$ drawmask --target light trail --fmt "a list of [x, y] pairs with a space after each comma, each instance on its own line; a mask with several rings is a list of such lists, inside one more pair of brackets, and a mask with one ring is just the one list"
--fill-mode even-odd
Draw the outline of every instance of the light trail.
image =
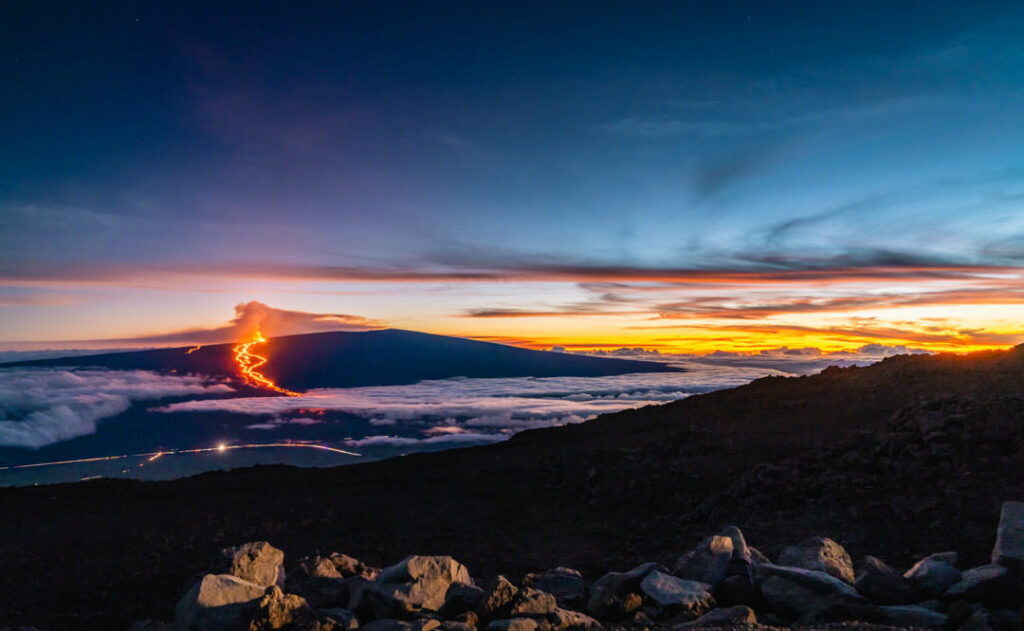
[[107, 461], [136, 458], [147, 458], [147, 462], [151, 462], [163, 456], [193, 454], [213, 452], [225, 452], [231, 450], [269, 448], [304, 448], [321, 450], [360, 458], [362, 454], [316, 443], [299, 443], [279, 442], [275, 443], [245, 444], [229, 445], [221, 443], [214, 447], [190, 449], [173, 449], [144, 453], [116, 455], [15, 465], [0, 466], [0, 470], [12, 470]]
[[252, 352], [250, 347], [267, 342], [266, 338], [257, 330], [250, 341], [238, 345], [233, 348], [235, 355], [235, 360], [245, 382], [253, 386], [268, 389], [292, 397], [300, 396], [300, 393], [292, 391], [279, 387], [271, 380], [262, 374], [257, 369], [267, 363], [268, 359]]

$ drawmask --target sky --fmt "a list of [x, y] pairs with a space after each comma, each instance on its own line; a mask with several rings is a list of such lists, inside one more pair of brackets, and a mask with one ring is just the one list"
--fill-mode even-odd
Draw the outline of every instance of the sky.
[[531, 346], [591, 350], [623, 346], [690, 353], [812, 347], [832, 352], [879, 344], [962, 351], [1024, 343], [1024, 5], [1013, 2], [729, 2], [549, 3], [514, 2], [358, 3], [40, 3], [6, 3], [0, 15], [0, 350], [145, 346], [233, 341], [248, 322], [260, 322], [270, 335], [314, 330], [396, 327]]

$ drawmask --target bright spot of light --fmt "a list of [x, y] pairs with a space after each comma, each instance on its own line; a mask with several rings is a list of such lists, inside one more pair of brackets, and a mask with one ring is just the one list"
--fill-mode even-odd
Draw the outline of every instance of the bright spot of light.
[[217, 445], [217, 448], [219, 452], [225, 452], [227, 448], [226, 444], [222, 442]]

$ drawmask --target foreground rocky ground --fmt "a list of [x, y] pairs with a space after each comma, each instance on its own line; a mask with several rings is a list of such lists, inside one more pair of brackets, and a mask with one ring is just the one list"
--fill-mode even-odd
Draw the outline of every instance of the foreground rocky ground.
[[813, 537], [783, 549], [775, 563], [747, 543], [740, 529], [730, 526], [679, 557], [671, 570], [656, 561], [642, 563], [624, 572], [609, 572], [589, 584], [578, 570], [559, 567], [513, 580], [501, 574], [484, 580], [473, 578], [467, 568], [450, 556], [411, 556], [385, 569], [370, 567], [340, 552], [301, 558], [286, 573], [284, 553], [266, 542], [254, 542], [222, 550], [208, 572], [197, 579], [178, 601], [173, 624], [143, 619], [132, 625], [129, 631], [356, 631], [597, 631], [601, 629], [677, 629], [765, 624], [805, 626], [847, 621], [915, 628], [958, 629], [962, 631], [1021, 631], [1024, 594], [1021, 571], [1024, 560], [1024, 502], [1004, 502], [989, 564], [960, 570], [956, 551], [927, 555], [902, 574], [874, 556], [864, 557], [856, 573], [848, 551], [832, 539]]
[[871, 554], [906, 569], [933, 550], [958, 550], [962, 569], [988, 564], [1002, 499], [1024, 497], [1024, 348], [970, 356], [896, 357], [867, 368], [831, 369], [810, 377], [762, 379], [740, 388], [693, 397], [671, 404], [608, 415], [577, 426], [524, 432], [506, 443], [324, 470], [262, 467], [156, 484], [106, 480], [80, 484], [0, 490], [0, 626], [32, 624], [45, 631], [124, 629], [143, 617], [169, 620], [191, 577], [223, 548], [245, 541], [271, 540], [293, 559], [341, 550], [378, 567], [412, 554], [449, 554], [473, 569], [475, 576], [521, 576], [561, 565], [577, 568], [588, 581], [648, 559], [673, 569], [680, 552], [733, 523], [770, 558], [782, 564], [783, 548], [816, 535], [836, 539], [859, 561]]

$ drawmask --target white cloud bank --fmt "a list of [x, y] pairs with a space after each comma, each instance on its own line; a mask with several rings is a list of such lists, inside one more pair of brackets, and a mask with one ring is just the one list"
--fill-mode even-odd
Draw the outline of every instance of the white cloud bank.
[[233, 392], [228, 385], [211, 382], [205, 377], [189, 375], [162, 375], [149, 371], [38, 369], [0, 369], [0, 446], [10, 446], [36, 448], [93, 433], [101, 420], [125, 412], [133, 401], [150, 400], [173, 396], [198, 395]]

